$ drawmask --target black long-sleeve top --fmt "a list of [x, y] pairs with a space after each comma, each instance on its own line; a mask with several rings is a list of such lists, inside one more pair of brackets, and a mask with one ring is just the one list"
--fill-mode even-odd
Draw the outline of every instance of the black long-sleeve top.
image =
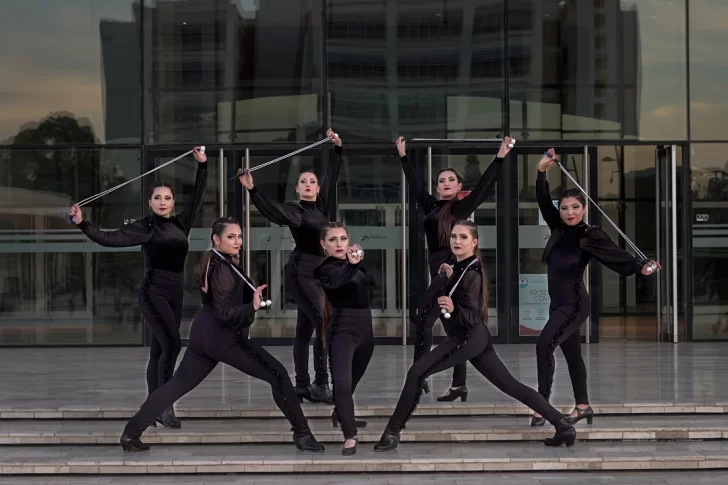
[[[484, 323], [482, 312], [482, 279], [480, 261], [468, 266], [475, 258], [475, 255], [458, 262], [453, 267], [453, 273], [441, 290], [439, 296], [447, 296], [462, 274], [463, 275], [457, 287], [451, 296], [454, 308], [450, 319], [444, 319], [445, 325], [454, 325], [463, 329], [472, 328]], [[440, 305], [434, 305], [438, 310]]]
[[[424, 186], [419, 182], [413, 165], [406, 155], [401, 160], [403, 170], [410, 190], [414, 192], [419, 206], [425, 215], [424, 226], [428, 249], [431, 253], [443, 249], [449, 249], [449, 246], [442, 246], [438, 236], [438, 224], [442, 209], [451, 200], [439, 200], [427, 191]], [[483, 173], [476, 186], [467, 196], [460, 200], [452, 200], [453, 205], [452, 212], [454, 222], [469, 217], [489, 196], [495, 184], [498, 173], [504, 159], [496, 156], [488, 167]]]
[[273, 223], [283, 226], [288, 226], [296, 245], [295, 249], [303, 253], [315, 255], [323, 255], [323, 251], [319, 241], [322, 228], [329, 220], [329, 208], [336, 195], [336, 187], [341, 163], [342, 147], [336, 145], [334, 151], [336, 156], [328, 165], [324, 179], [321, 184], [319, 193], [315, 201], [304, 201], [280, 203], [269, 199], [259, 191], [256, 186], [249, 190], [252, 202], [263, 216]]
[[539, 208], [551, 231], [551, 235], [544, 251], [543, 259], [548, 265], [548, 276], [549, 286], [561, 283], [583, 280], [584, 270], [592, 257], [608, 268], [624, 276], [630, 276], [641, 271], [644, 263], [614, 243], [601, 228], [587, 225], [583, 222], [574, 226], [570, 226], [564, 223], [560, 216], [559, 209], [554, 206], [552, 202], [547, 178], [545, 172], [539, 171], [536, 183], [536, 192]]
[[333, 257], [329, 257], [315, 270], [314, 275], [319, 281], [332, 307], [337, 308], [364, 309], [370, 308], [370, 281], [361, 263], [353, 264], [346, 259], [341, 259]]
[[[253, 305], [254, 290], [234, 271], [232, 259], [226, 255], [222, 258], [213, 252], [210, 256], [210, 264], [207, 270], [207, 291], [202, 291], [202, 305], [213, 310], [215, 315], [218, 319], [236, 330], [240, 330], [251, 326], [254, 320], [256, 312]], [[239, 266], [234, 266], [249, 282], [255, 286]]]
[[83, 220], [78, 226], [91, 240], [103, 246], [110, 247], [121, 247], [142, 246], [147, 267], [151, 269], [157, 269], [180, 273], [184, 272], [185, 261], [189, 248], [188, 237], [195, 219], [199, 212], [205, 197], [207, 177], [207, 163], [198, 163], [196, 176], [192, 199], [179, 215], [173, 215], [167, 218], [152, 214], [114, 231], [103, 231], [87, 220]]

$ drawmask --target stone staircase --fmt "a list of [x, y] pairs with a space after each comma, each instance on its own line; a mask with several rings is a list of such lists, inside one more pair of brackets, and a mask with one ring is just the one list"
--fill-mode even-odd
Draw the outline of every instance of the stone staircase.
[[184, 426], [180, 429], [149, 428], [142, 439], [153, 447], [149, 452], [124, 454], [117, 442], [126, 419], [134, 413], [132, 408], [61, 407], [52, 409], [30, 408], [0, 409], [0, 474], [130, 474], [319, 473], [489, 471], [500, 472], [546, 470], [691, 470], [728, 468], [728, 404], [662, 403], [594, 404], [597, 415], [592, 425], [579, 422], [577, 444], [571, 448], [546, 448], [540, 441], [553, 434], [552, 427], [530, 428], [528, 409], [519, 405], [452, 403], [422, 404], [404, 432], [399, 449], [390, 453], [373, 453], [372, 444], [378, 440], [393, 406], [360, 406], [356, 415], [368, 421], [368, 426], [360, 430], [359, 452], [350, 458], [341, 456], [339, 449], [343, 440], [340, 431], [331, 426], [329, 406], [303, 405], [314, 433], [327, 449], [323, 454], [304, 454], [293, 447], [288, 424], [275, 408], [255, 407], [176, 408]]

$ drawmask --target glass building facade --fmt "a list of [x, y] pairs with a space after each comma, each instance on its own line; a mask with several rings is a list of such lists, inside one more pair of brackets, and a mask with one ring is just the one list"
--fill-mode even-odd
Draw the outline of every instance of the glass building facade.
[[[207, 198], [189, 240], [183, 337], [201, 301], [191, 273], [209, 242], [210, 223], [222, 214], [237, 216], [245, 225], [247, 271], [258, 281], [269, 283], [273, 308], [260, 313], [251, 334], [270, 343], [289, 344], [295, 329], [295, 309], [281, 276], [292, 246], [289, 231], [268, 222], [248, 202], [238, 182], [229, 180], [239, 166], [252, 167], [323, 138], [329, 125], [343, 138], [345, 151], [333, 217], [346, 223], [367, 251], [367, 266], [374, 281], [375, 334], [383, 344], [409, 341], [409, 324], [427, 281], [422, 218], [410, 191], [406, 189], [393, 140], [403, 134], [422, 180], [430, 185], [441, 167], [455, 167], [472, 187], [497, 151], [497, 144], [483, 140], [509, 134], [519, 141], [505, 164], [493, 197], [475, 212], [490, 281], [491, 330], [499, 343], [531, 342], [537, 337], [548, 308], [544, 265], [540, 258], [548, 233], [535, 202], [536, 164], [545, 150], [554, 146], [571, 174], [648, 257], [660, 259], [664, 269], [657, 276], [625, 278], [592, 264], [586, 278], [592, 295], [592, 314], [582, 333], [586, 342], [614, 339], [682, 341], [728, 338], [728, 245], [728, 115], [727, 4], [720, 0], [131, 0], [28, 0], [0, 6], [0, 285], [0, 345], [142, 345], [148, 341], [137, 305], [137, 289], [145, 267], [140, 248], [101, 248], [65, 222], [65, 211], [74, 202], [127, 181], [201, 144], [207, 147], [210, 173]], [[196, 163], [188, 157], [89, 204], [84, 215], [105, 229], [115, 229], [147, 213], [146, 191], [156, 179], [173, 182], [179, 207], [190, 198]], [[293, 200], [297, 174], [305, 168], [320, 172], [333, 154], [328, 143], [256, 172], [256, 184], [272, 198]], [[592, 206], [588, 218], [628, 248], [602, 214]], [[554, 193], [572, 183], [554, 168], [550, 176]]]

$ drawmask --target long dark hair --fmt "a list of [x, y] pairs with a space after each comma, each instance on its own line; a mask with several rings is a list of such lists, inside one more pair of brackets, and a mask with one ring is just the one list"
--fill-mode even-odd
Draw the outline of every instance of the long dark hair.
[[[457, 199], [457, 195], [443, 206], [438, 222], [438, 237], [441, 247], [449, 247], [450, 234], [453, 227], [454, 219], [452, 211], [454, 203]], [[438, 172], [437, 179], [439, 179], [440, 175], [445, 172], [452, 172], [455, 176], [458, 183], [462, 183], [462, 178], [454, 169], [447, 167], [449, 168], [444, 168]]]
[[[202, 288], [206, 286], [207, 269], [212, 256], [212, 252], [211, 250], [204, 253], [194, 271], [195, 280], [199, 287]], [[221, 237], [228, 225], [234, 224], [239, 225], [239, 223], [234, 217], [223, 217], [214, 221], [212, 225], [210, 240], [213, 241], [213, 236]]]
[[152, 199], [154, 192], [157, 188], [167, 188], [171, 191], [173, 199], [175, 196], [174, 190], [172, 186], [172, 185], [166, 182], [156, 181], [158, 182], [153, 183], [150, 188], [148, 192], [148, 199]]
[[[481, 315], [484, 323], [487, 324], [488, 320], [488, 284], [484, 261], [478, 246], [474, 247], [474, 254], [480, 264], [481, 284], [482, 285], [481, 290], [482, 294], [481, 303]], [[453, 228], [456, 226], [462, 226], [468, 228], [470, 234], [473, 239], [479, 239], [478, 226], [469, 220], [461, 220], [454, 223]]]
[[572, 197], [576, 199], [586, 208], [586, 200], [583, 194], [580, 189], [576, 188], [571, 188], [561, 192], [558, 202], [559, 206], [561, 205], [562, 201], [566, 198]]
[[[323, 293], [322, 300], [322, 333], [324, 346], [327, 345], [329, 325], [331, 317], [333, 313], [333, 309], [324, 291]], [[324, 241], [329, 231], [332, 229], [340, 228], [345, 230], [348, 238], [349, 234], [348, 228], [341, 222], [329, 222], [322, 227], [320, 236], [320, 240]]]

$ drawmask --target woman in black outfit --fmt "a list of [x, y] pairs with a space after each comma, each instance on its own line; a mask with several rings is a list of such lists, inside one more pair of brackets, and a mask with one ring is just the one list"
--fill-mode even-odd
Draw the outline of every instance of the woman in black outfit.
[[[146, 273], [140, 284], [138, 300], [143, 318], [153, 333], [146, 375], [149, 395], [172, 378], [181, 346], [179, 329], [182, 317], [184, 286], [184, 266], [189, 247], [188, 239], [190, 231], [203, 203], [206, 191], [207, 171], [207, 156], [196, 147], [192, 153], [198, 164], [192, 199], [180, 215], [171, 215], [175, 205], [173, 188], [169, 183], [157, 182], [152, 185], [147, 199], [154, 213], [114, 231], [102, 231], [87, 220], [83, 220], [81, 208], [75, 204], [68, 213], [75, 224], [93, 241], [105, 247], [127, 247], [141, 245], [144, 254]], [[171, 405], [160, 414], [156, 421], [167, 427], [180, 428], [181, 424]]]
[[321, 235], [321, 244], [328, 257], [323, 264], [316, 269], [315, 274], [321, 283], [325, 294], [323, 305], [323, 333], [328, 350], [333, 384], [333, 393], [335, 408], [332, 418], [335, 426], [341, 425], [345, 439], [341, 452], [346, 456], [355, 454], [357, 449], [357, 427], [363, 427], [367, 423], [355, 420], [353, 394], [371, 359], [374, 347], [370, 301], [369, 280], [361, 264], [363, 253], [358, 253], [362, 248], [357, 244], [349, 246], [349, 234], [345, 226], [338, 221], [324, 225]]
[[195, 270], [195, 277], [202, 293], [202, 306], [192, 322], [187, 349], [177, 371], [172, 379], [149, 396], [139, 411], [127, 424], [120, 440], [124, 452], [149, 450], [149, 446], [140, 440], [141, 435], [159, 413], [200, 384], [221, 361], [251, 376], [265, 381], [271, 385], [274, 401], [294, 428], [293, 441], [299, 450], [317, 452], [324, 451], [324, 447], [318, 443], [309, 428], [291, 381], [283, 365], [258, 344], [248, 338], [248, 331], [263, 300], [262, 292], [267, 285], [256, 287], [235, 263], [233, 259], [240, 251], [242, 244], [242, 231], [237, 221], [229, 216], [215, 221], [212, 228], [213, 249], [205, 254]]
[[[494, 186], [503, 161], [511, 149], [507, 147], [513, 139], [505, 136], [497, 155], [482, 175], [475, 188], [464, 199], [458, 200], [457, 195], [462, 188], [462, 179], [453, 168], [442, 168], [437, 177], [437, 189], [439, 200], [428, 192], [419, 182], [413, 165], [406, 155], [406, 143], [403, 137], [399, 137], [396, 143], [405, 176], [409, 187], [416, 195], [418, 206], [425, 216], [424, 227], [428, 250], [428, 261], [431, 278], [435, 278], [440, 271], [443, 264], [453, 264], [454, 260], [449, 247], [450, 232], [455, 221], [468, 218], [489, 196]], [[418, 310], [418, 321], [415, 326], [417, 331], [414, 356], [414, 362], [431, 350], [433, 340], [432, 331], [434, 324], [440, 316], [434, 313], [427, 317], [423, 307]], [[468, 390], [466, 384], [466, 366], [464, 362], [454, 366], [452, 384], [446, 395], [436, 398], [441, 402], [449, 402], [460, 398], [463, 402], [467, 400]], [[429, 385], [424, 381], [423, 388], [424, 392], [429, 392]]]
[[[323, 293], [312, 272], [323, 262], [324, 258], [319, 240], [322, 226], [329, 221], [329, 209], [336, 197], [336, 184], [339, 173], [343, 141], [329, 128], [327, 135], [335, 145], [335, 159], [329, 162], [323, 183], [319, 186], [317, 176], [311, 172], [304, 172], [299, 175], [296, 191], [299, 197], [298, 203], [282, 203], [271, 201], [254, 186], [252, 175], [240, 169], [238, 173], [240, 182], [248, 190], [252, 202], [263, 216], [275, 224], [289, 227], [296, 245], [286, 268], [286, 286], [298, 307], [297, 320], [293, 349], [293, 353], [296, 376], [296, 390], [301, 399], [329, 404], [333, 404], [326, 367], [326, 362], [321, 335], [321, 304]], [[315, 328], [317, 337], [314, 341], [314, 358], [315, 380], [312, 386], [308, 370], [309, 345]]]
[[[590, 313], [590, 299], [584, 284], [584, 271], [591, 258], [624, 276], [630, 276], [636, 273], [648, 275], [652, 272], [651, 263], [661, 266], [653, 261], [645, 264], [615, 244], [601, 228], [590, 226], [583, 222], [587, 202], [578, 189], [569, 189], [560, 196], [558, 210], [552, 203], [546, 172], [556, 161], [554, 150], [549, 149], [539, 163], [536, 185], [537, 202], [542, 215], [552, 232], [541, 259], [547, 264], [548, 287], [550, 299], [549, 318], [537, 341], [537, 364], [539, 393], [548, 400], [550, 396], [555, 368], [554, 352], [556, 347], [560, 347], [567, 362], [575, 399], [575, 408], [567, 419], [572, 425], [585, 418], [591, 425], [594, 414], [588, 400], [586, 368], [581, 353], [580, 328]], [[535, 413], [530, 426], [543, 426], [544, 418]]]
[[374, 450], [387, 451], [397, 448], [401, 431], [413, 412], [419, 400], [422, 383], [427, 377], [461, 363], [468, 361], [487, 379], [501, 391], [533, 409], [543, 413], [556, 428], [555, 436], [544, 441], [547, 446], [574, 445], [576, 433], [572, 425], [539, 394], [534, 390], [517, 381], [509, 372], [492, 347], [492, 338], [487, 327], [488, 308], [487, 282], [478, 245], [478, 230], [475, 224], [467, 220], [457, 222], [452, 229], [451, 248], [456, 260], [454, 267], [447, 265], [443, 268], [446, 278], [438, 276], [432, 285], [440, 285], [440, 289], [429, 299], [427, 312], [440, 314], [443, 308], [446, 312], [444, 320], [448, 339], [414, 363], [408, 372], [405, 384], [395, 410]]

